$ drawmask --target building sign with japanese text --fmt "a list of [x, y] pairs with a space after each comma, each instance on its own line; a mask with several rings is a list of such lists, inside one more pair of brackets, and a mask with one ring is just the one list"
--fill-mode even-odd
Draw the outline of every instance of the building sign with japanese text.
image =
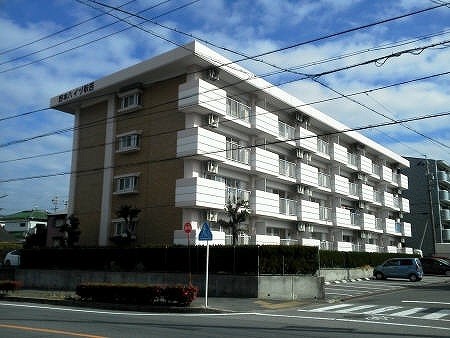
[[95, 87], [95, 82], [92, 82], [87, 84], [71, 90], [58, 96], [58, 103], [63, 103], [84, 95], [94, 91]]

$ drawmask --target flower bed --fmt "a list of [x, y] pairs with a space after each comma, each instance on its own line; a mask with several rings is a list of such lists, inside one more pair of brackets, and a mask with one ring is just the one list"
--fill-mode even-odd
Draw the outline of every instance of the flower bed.
[[135, 304], [169, 304], [181, 306], [189, 306], [196, 297], [198, 292], [198, 288], [191, 286], [170, 286], [164, 287], [155, 285], [139, 284], [126, 284], [104, 283], [83, 283], [76, 286], [76, 293], [81, 299], [101, 302]]
[[0, 292], [1, 294], [5, 294], [11, 291], [14, 291], [19, 289], [22, 287], [22, 283], [20, 281], [8, 280], [0, 280]]

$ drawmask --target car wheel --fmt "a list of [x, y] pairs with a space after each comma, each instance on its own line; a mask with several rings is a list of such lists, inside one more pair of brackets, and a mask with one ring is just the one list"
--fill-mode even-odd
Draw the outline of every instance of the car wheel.
[[409, 276], [409, 280], [412, 282], [415, 282], [419, 280], [417, 276], [418, 275], [412, 274]]
[[377, 280], [379, 280], [384, 279], [384, 275], [380, 272], [376, 272], [375, 276]]

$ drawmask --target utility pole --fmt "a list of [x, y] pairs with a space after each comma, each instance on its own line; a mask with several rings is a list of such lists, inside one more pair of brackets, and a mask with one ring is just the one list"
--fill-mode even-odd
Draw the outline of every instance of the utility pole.
[[436, 229], [435, 222], [434, 211], [432, 195], [431, 186], [432, 182], [429, 180], [433, 178], [430, 174], [429, 168], [429, 164], [428, 160], [425, 155], [427, 184], [428, 195], [429, 199], [430, 210], [431, 220], [432, 229], [433, 245], [433, 253], [435, 253], [436, 249], [436, 244], [435, 246], [436, 240], [436, 232], [435, 234]]

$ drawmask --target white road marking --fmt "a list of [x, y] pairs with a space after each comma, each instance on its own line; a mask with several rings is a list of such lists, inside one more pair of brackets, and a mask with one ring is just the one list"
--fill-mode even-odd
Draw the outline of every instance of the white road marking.
[[408, 316], [412, 314], [414, 314], [423, 310], [425, 310], [425, 308], [412, 308], [403, 311], [397, 312], [395, 312], [390, 315], [395, 316]]
[[435, 312], [422, 316], [421, 318], [426, 319], [440, 319], [450, 314], [450, 310], [448, 309], [442, 309]]
[[361, 313], [366, 314], [372, 315], [373, 314], [378, 314], [390, 311], [396, 310], [402, 308], [399, 306], [388, 306], [380, 308], [374, 310], [364, 311]]
[[446, 302], [427, 301], [421, 301], [417, 300], [419, 301], [411, 300], [405, 300], [401, 302], [406, 303], [418, 303], [435, 304], [446, 305], [450, 305], [450, 303]]
[[350, 308], [337, 310], [333, 312], [340, 313], [348, 313], [364, 309], [367, 309], [375, 307], [377, 305], [360, 305], [362, 306], [357, 306]]
[[310, 310], [312, 312], [326, 312], [326, 311], [338, 309], [346, 307], [351, 307], [355, 304], [339, 304], [335, 305], [323, 307], [318, 308]]

